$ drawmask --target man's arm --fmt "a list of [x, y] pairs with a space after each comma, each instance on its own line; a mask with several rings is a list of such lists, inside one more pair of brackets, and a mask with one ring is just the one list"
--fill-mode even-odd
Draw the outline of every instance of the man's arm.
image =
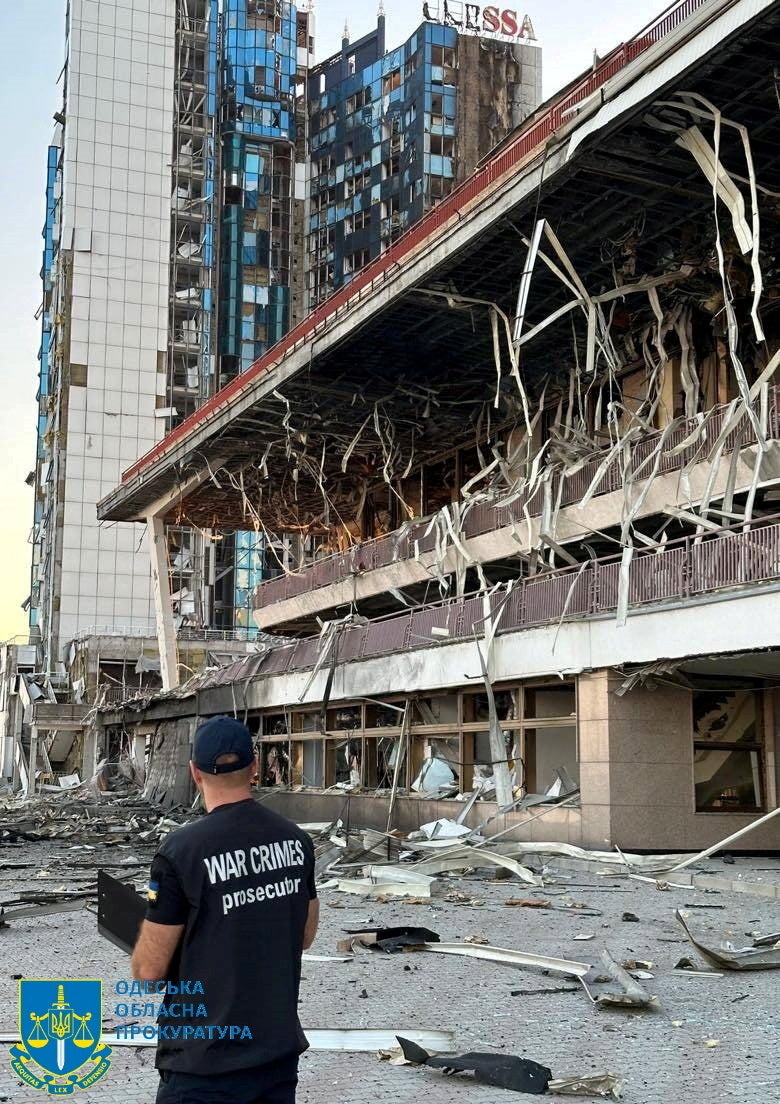
[[153, 860], [147, 894], [147, 909], [146, 918], [141, 927], [131, 960], [132, 976], [138, 981], [159, 981], [167, 979], [170, 965], [185, 928], [189, 912], [189, 905], [176, 870], [165, 856], [158, 854]]
[[308, 950], [314, 942], [318, 928], [320, 912], [319, 902], [317, 898], [316, 879], [316, 867], [313, 841], [308, 835], [303, 835], [303, 846], [306, 858], [307, 876], [306, 880], [309, 900], [308, 911], [303, 940], [303, 949]]
[[303, 946], [304, 950], [308, 950], [312, 945], [315, 939], [318, 929], [320, 910], [319, 900], [315, 898], [309, 901], [308, 914], [304, 933]]
[[165, 925], [145, 920], [141, 928], [140, 934], [133, 953], [131, 963], [133, 977], [140, 981], [157, 981], [166, 979], [169, 966], [186, 925]]

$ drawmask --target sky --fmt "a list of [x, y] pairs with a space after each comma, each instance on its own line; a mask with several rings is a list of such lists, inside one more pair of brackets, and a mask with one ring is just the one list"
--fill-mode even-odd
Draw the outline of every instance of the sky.
[[[19, 607], [29, 593], [32, 492], [23, 482], [34, 466], [36, 414], [35, 401], [41, 324], [33, 318], [41, 300], [40, 280], [46, 151], [54, 125], [52, 115], [59, 108], [56, 83], [63, 61], [65, 0], [6, 0], [0, 6], [0, 129], [4, 170], [0, 177], [0, 479], [0, 641], [26, 633], [26, 617]], [[664, 8], [663, 0], [635, 0], [630, 4], [615, 4], [613, 0], [531, 0], [508, 0], [499, 6], [528, 12], [542, 48], [545, 99], [592, 64], [594, 49], [601, 55], [635, 34]], [[354, 39], [370, 31], [376, 7], [372, 0], [316, 0], [318, 57], [325, 57], [339, 49], [345, 20]], [[388, 49], [402, 43], [422, 20], [422, 0], [385, 0]]]

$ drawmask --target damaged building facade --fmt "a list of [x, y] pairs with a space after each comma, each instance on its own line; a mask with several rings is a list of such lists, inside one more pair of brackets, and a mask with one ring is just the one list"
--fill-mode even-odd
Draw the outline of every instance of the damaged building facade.
[[[65, 10], [65, 61], [58, 91], [61, 98], [47, 164], [38, 432], [31, 592], [28, 600], [31, 634], [43, 644], [43, 671], [59, 672], [74, 639], [89, 634], [153, 641], [155, 617], [149, 561], [132, 526], [98, 527], [94, 504], [114, 485], [124, 467], [197, 408], [240, 369], [242, 326], [246, 329], [238, 268], [251, 249], [229, 233], [244, 212], [231, 191], [234, 174], [255, 151], [252, 142], [264, 141], [268, 171], [254, 175], [252, 218], [266, 248], [261, 261], [254, 241], [254, 282], [264, 287], [256, 302], [268, 304], [270, 287], [289, 304], [292, 279], [272, 278], [271, 224], [286, 239], [274, 247], [288, 256], [295, 178], [305, 178], [305, 147], [295, 148], [296, 75], [306, 72], [313, 52], [309, 13], [287, 3], [259, 4], [241, 0], [167, 0], [152, 11], [142, 0], [71, 0]], [[157, 536], [169, 542], [172, 591], [179, 624], [190, 631], [197, 626], [247, 638], [247, 609], [235, 575], [253, 549], [231, 532], [218, 542], [179, 528]], [[285, 313], [277, 326], [252, 333], [248, 365], [290, 326]], [[274, 87], [254, 83], [261, 54]], [[271, 169], [276, 146], [284, 149], [285, 172]]]
[[472, 34], [462, 20], [441, 24], [426, 4], [425, 20], [401, 47], [385, 52], [385, 14], [381, 6], [376, 30], [352, 43], [346, 29], [341, 51], [309, 70], [307, 91], [311, 161], [310, 211], [307, 232], [308, 308], [313, 309], [335, 289], [342, 287], [472, 172], [493, 147], [538, 107], [542, 98], [542, 54], [530, 23], [516, 36]]
[[[256, 654], [231, 667], [181, 682], [163, 557], [152, 550], [164, 690], [98, 713], [100, 738], [129, 732], [146, 738], [150, 786], [162, 801], [179, 789], [195, 726], [209, 714], [235, 713], [258, 733], [262, 784], [275, 808], [303, 819], [336, 819], [348, 805], [353, 823], [410, 828], [442, 816], [544, 840], [658, 849], [706, 847], [777, 807], [780, 650], [780, 333], [778, 94], [772, 63], [780, 33], [778, 5], [758, 0], [683, 0], [539, 111], [440, 204], [252, 367], [129, 469], [98, 509], [103, 520], [198, 527], [239, 526], [273, 537], [285, 531], [316, 539], [317, 551], [256, 588], [253, 617], [266, 636]], [[776, 819], [751, 837], [750, 848], [777, 848]]]
[[[36, 467], [29, 480], [35, 491], [29, 619], [32, 641], [41, 645], [41, 671], [68, 676], [69, 658], [85, 637], [116, 638], [114, 651], [124, 653], [126, 638], [136, 641], [134, 662], [155, 646], [155, 604], [145, 537], [129, 525], [98, 526], [94, 505], [120, 480], [122, 470], [274, 346], [307, 310], [307, 221], [318, 178], [310, 147], [308, 76], [314, 64], [315, 18], [310, 4], [267, 0], [164, 0], [151, 11], [146, 0], [72, 0], [65, 6], [65, 53], [53, 136], [47, 154]], [[172, 525], [151, 534], [150, 540], [167, 542], [170, 590], [181, 641], [194, 634], [240, 656], [257, 633], [251, 613], [251, 593], [259, 582], [280, 572], [279, 554], [253, 526], [204, 530]], [[460, 84], [483, 105], [505, 98], [505, 65], [518, 67], [508, 54], [526, 47], [469, 39], [457, 54], [457, 66], [425, 72], [454, 102]], [[382, 93], [384, 72], [393, 73], [395, 53], [385, 55], [383, 14], [370, 58], [376, 130], [397, 114], [399, 92]], [[483, 144], [458, 150], [458, 172], [463, 176], [521, 117], [500, 109]], [[425, 22], [417, 35], [426, 42], [435, 34], [459, 38], [457, 31]], [[540, 101], [538, 68], [523, 100], [525, 115]], [[348, 109], [348, 89], [340, 86], [334, 101], [334, 111]], [[488, 72], [483, 61], [497, 53], [506, 59]], [[354, 202], [374, 203], [374, 194], [360, 192]], [[401, 175], [382, 186], [398, 193]], [[332, 224], [336, 206], [321, 216]], [[281, 536], [282, 561], [290, 538]], [[421, 99], [419, 125], [428, 117]]]

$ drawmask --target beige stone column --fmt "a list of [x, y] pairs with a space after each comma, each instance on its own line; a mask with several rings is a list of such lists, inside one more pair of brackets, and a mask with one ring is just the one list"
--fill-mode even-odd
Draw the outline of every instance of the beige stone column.
[[580, 777], [582, 813], [582, 845], [598, 849], [611, 848], [609, 704], [609, 673], [605, 670], [582, 674], [578, 680], [578, 699], [577, 703]]

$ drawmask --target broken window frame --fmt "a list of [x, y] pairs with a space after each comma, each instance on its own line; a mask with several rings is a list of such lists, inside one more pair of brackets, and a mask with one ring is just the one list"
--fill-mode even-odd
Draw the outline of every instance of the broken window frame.
[[[717, 692], [723, 694], [753, 696], [755, 709], [755, 738], [746, 742], [697, 739], [696, 716], [696, 698], [706, 696], [711, 699], [714, 693], [706, 691], [693, 691], [690, 696], [691, 702], [691, 727], [693, 751], [693, 766], [692, 775], [694, 810], [697, 815], [760, 814], [767, 811], [768, 783], [766, 756], [766, 732], [763, 713], [763, 692], [758, 689], [737, 689]], [[758, 802], [751, 804], [742, 803], [731, 806], [716, 805], [711, 802], [699, 805], [698, 788], [703, 783], [697, 783], [697, 756], [698, 752], [725, 752], [742, 754], [757, 760], [751, 767], [754, 790], [758, 788]], [[721, 792], [720, 800], [724, 799]]]
[[[389, 762], [393, 745], [401, 739], [405, 698], [388, 697], [382, 706], [375, 702], [342, 701], [328, 709], [325, 734], [320, 733], [321, 715], [318, 709], [295, 710], [290, 713], [289, 785], [324, 790], [347, 780], [337, 778], [336, 753], [345, 740], [359, 744], [360, 787], [367, 792], [388, 788], [392, 781], [380, 768], [383, 756]], [[409, 793], [428, 756], [428, 748], [442, 741], [450, 741], [444, 758], [455, 774], [461, 793], [469, 793], [473, 790], [475, 768], [488, 765], [477, 761], [476, 750], [477, 736], [488, 729], [488, 719], [476, 716], [476, 701], [485, 693], [472, 687], [449, 691], [434, 691], [416, 696], [412, 701], [412, 714], [409, 727], [410, 738], [404, 749], [404, 760], [399, 776], [399, 788]], [[528, 714], [526, 694], [545, 689], [562, 690], [561, 680], [537, 680], [524, 684], [497, 685], [494, 690], [500, 701], [506, 694], [512, 717], [507, 719], [499, 715], [500, 726], [507, 738], [507, 756], [515, 772], [514, 785], [533, 793], [536, 781], [534, 768], [528, 769], [532, 733], [534, 739], [546, 729], [571, 727], [574, 736], [577, 766], [579, 762], [579, 737], [577, 697], [577, 678], [565, 680], [563, 685], [575, 693], [575, 712], [562, 716], [538, 717]], [[312, 741], [322, 742], [322, 778], [305, 778], [303, 769], [304, 745]], [[420, 708], [438, 701], [449, 703], [444, 715], [424, 720]], [[343, 728], [338, 718], [351, 711], [357, 711], [357, 724], [352, 728]], [[267, 733], [261, 738], [265, 744], [279, 742], [279, 734]], [[543, 792], [555, 778], [538, 779]], [[378, 724], [380, 712], [390, 723]], [[486, 794], [484, 800], [492, 800], [492, 795]]]

